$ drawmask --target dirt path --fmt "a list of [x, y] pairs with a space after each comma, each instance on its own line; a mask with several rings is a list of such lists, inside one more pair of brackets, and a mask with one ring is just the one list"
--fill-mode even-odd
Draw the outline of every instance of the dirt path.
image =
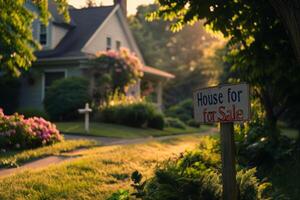
[[[101, 142], [101, 145], [104, 146], [122, 145], [135, 144], [144, 143], [152, 141], [161, 141], [179, 137], [190, 136], [204, 135], [208, 135], [214, 132], [215, 132], [214, 128], [200, 133], [193, 134], [177, 135], [157, 137], [140, 138], [134, 139], [123, 139], [103, 137], [85, 136], [69, 135], [65, 135], [65, 139], [68, 140], [84, 139], [95, 140]], [[56, 164], [67, 161], [70, 161], [79, 157], [80, 157], [80, 153], [81, 153], [88, 149], [78, 149], [80, 150], [76, 150], [66, 153], [64, 153], [64, 156], [51, 156], [39, 159], [35, 161], [30, 162], [19, 167], [18, 168], [0, 169], [0, 178], [26, 170], [33, 169], [40, 169]]]

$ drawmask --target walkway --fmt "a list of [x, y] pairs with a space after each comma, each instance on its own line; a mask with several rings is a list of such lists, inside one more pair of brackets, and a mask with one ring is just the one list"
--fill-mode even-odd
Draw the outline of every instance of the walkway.
[[[179, 137], [188, 136], [207, 135], [213, 132], [215, 132], [213, 128], [204, 132], [193, 134], [177, 135], [157, 137], [140, 138], [134, 139], [127, 139], [111, 138], [105, 137], [85, 136], [69, 135], [65, 135], [65, 139], [68, 140], [84, 139], [95, 140], [101, 142], [101, 146], [125, 145], [131, 144], [135, 144], [144, 143], [152, 141], [161, 141]], [[66, 156], [51, 156], [43, 158], [37, 160], [23, 165], [17, 168], [1, 169], [0, 170], [0, 178], [3, 177], [16, 173], [26, 170], [33, 169], [39, 169], [47, 167], [51, 165], [56, 164], [67, 161], [70, 161], [76, 158], [80, 157], [80, 153], [81, 153], [88, 149], [78, 149], [80, 150], [76, 150], [66, 153], [63, 154]]]

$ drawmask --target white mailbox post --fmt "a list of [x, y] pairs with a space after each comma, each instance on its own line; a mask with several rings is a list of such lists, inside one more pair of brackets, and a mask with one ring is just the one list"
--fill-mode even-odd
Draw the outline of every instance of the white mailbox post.
[[78, 109], [78, 111], [80, 114], [84, 114], [85, 116], [85, 130], [88, 134], [89, 130], [89, 113], [93, 111], [91, 110], [93, 109], [89, 108], [89, 104], [87, 102], [85, 105], [85, 108], [81, 109]]

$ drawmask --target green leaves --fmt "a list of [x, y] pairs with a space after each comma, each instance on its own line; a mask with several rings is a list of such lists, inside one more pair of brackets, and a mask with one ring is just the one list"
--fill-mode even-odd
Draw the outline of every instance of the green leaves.
[[[27, 70], [32, 64], [36, 59], [33, 52], [39, 48], [38, 43], [34, 39], [32, 35], [32, 23], [36, 16], [37, 15], [24, 6], [26, 5], [31, 5], [36, 6], [39, 13], [39, 19], [46, 25], [51, 15], [48, 11], [48, 0], [32, 0], [32, 4], [24, 0], [16, 0], [12, 1], [8, 0], [0, 0], [0, 70], [1, 72], [15, 76], [20, 76], [22, 70]], [[66, 22], [69, 21], [67, 0], [54, 0], [57, 4], [59, 12], [64, 15]]]

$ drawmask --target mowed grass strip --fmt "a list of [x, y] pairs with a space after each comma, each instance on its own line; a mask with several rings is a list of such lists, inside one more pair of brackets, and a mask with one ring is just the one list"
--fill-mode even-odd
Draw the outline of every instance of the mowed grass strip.
[[98, 147], [81, 152], [82, 157], [69, 162], [49, 167], [45, 169], [36, 171], [26, 171], [15, 175], [0, 179], [0, 200], [28, 199], [32, 200], [41, 199], [67, 199], [104, 200], [114, 192], [119, 189], [130, 189], [130, 176], [133, 171], [138, 170], [143, 173], [144, 176], [149, 178], [152, 174], [155, 167], [161, 162], [171, 157], [176, 156], [187, 149], [194, 149], [199, 143], [201, 139], [195, 136], [179, 137], [173, 140], [170, 139], [162, 142], [151, 142], [144, 144]]
[[89, 140], [67, 140], [69, 141], [64, 141], [48, 146], [38, 148], [29, 150], [17, 151], [13, 151], [1, 152], [0, 155], [0, 168], [15, 167], [25, 163], [36, 159], [54, 155], [59, 155], [62, 153], [82, 148], [92, 147], [100, 144], [95, 141]]
[[142, 128], [137, 128], [120, 125], [115, 124], [101, 123], [90, 123], [90, 132], [87, 134], [85, 131], [83, 122], [66, 122], [60, 123], [56, 123], [59, 130], [64, 133], [68, 134], [89, 135], [96, 136], [110, 137], [123, 138], [129, 139], [142, 137], [155, 136], [153, 137], [162, 136], [173, 135], [191, 133], [198, 133], [212, 128], [208, 126], [202, 126], [199, 128], [188, 127], [185, 129], [183, 129], [168, 127], [163, 130], [150, 129]]

